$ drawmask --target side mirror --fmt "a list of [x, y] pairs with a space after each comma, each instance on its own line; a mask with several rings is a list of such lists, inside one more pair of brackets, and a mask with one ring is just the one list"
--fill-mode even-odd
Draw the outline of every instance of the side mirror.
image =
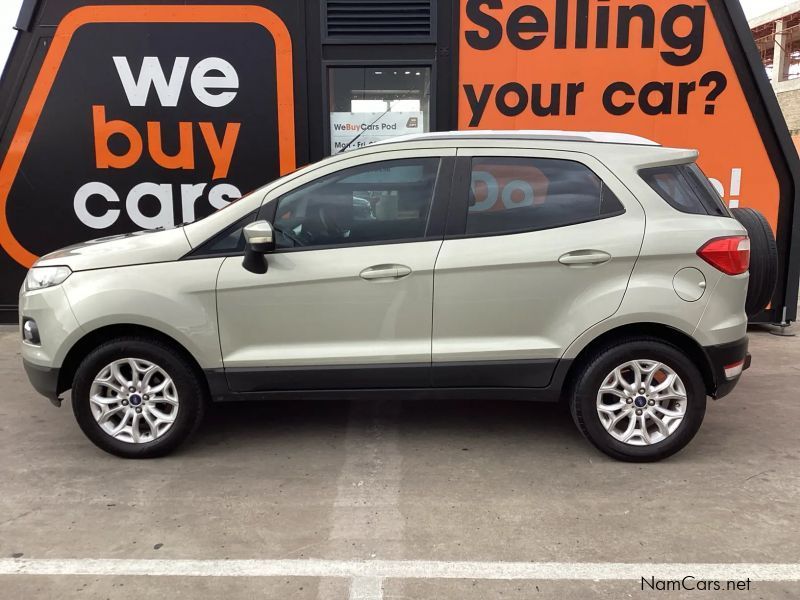
[[275, 249], [274, 230], [271, 224], [265, 220], [256, 221], [245, 226], [243, 230], [246, 246], [256, 253], [263, 254], [271, 252]]
[[268, 269], [268, 263], [264, 255], [275, 250], [274, 229], [268, 221], [262, 220], [247, 224], [242, 231], [245, 239], [245, 250], [243, 262], [243, 267], [249, 271], [258, 274], [266, 273]]

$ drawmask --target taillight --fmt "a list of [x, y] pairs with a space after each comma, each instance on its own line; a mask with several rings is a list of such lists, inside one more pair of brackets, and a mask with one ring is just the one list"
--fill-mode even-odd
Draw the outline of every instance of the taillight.
[[697, 253], [701, 258], [722, 272], [729, 275], [739, 275], [748, 271], [750, 260], [750, 241], [748, 236], [731, 236], [712, 239], [699, 249]]

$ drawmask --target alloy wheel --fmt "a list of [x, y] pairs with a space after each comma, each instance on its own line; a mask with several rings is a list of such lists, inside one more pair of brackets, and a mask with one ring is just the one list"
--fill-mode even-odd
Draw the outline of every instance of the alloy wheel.
[[688, 399], [684, 383], [674, 370], [663, 362], [641, 359], [627, 362], [614, 369], [604, 380], [597, 394], [596, 405], [599, 418], [606, 431], [618, 441], [634, 446], [646, 446], [662, 442], [673, 434], [683, 421], [686, 414]]
[[137, 444], [151, 442], [165, 435], [173, 426], [179, 410], [179, 398], [174, 382], [164, 369], [152, 362], [139, 358], [121, 358], [107, 365], [95, 376], [90, 389], [90, 407], [95, 420], [105, 433], [120, 441]]

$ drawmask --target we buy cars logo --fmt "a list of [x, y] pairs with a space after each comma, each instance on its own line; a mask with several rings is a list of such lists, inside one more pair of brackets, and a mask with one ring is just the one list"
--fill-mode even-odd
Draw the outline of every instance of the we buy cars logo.
[[91, 238], [145, 228], [167, 227], [200, 218], [272, 178], [295, 168], [294, 111], [291, 38], [281, 18], [265, 8], [248, 6], [94, 6], [71, 11], [60, 23], [28, 99], [0, 171], [0, 242], [6, 253], [22, 266], [30, 266], [40, 254], [65, 245]]

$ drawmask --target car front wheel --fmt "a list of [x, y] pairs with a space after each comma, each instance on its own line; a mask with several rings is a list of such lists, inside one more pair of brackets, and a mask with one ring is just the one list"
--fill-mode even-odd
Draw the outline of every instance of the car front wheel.
[[677, 347], [657, 339], [639, 338], [628, 340], [605, 348], [595, 354], [586, 364], [576, 381], [571, 400], [572, 414], [576, 424], [585, 437], [601, 451], [616, 459], [633, 462], [647, 462], [661, 460], [683, 449], [693, 438], [702, 424], [706, 406], [706, 392], [701, 373], [689, 358]]
[[72, 398], [73, 411], [80, 427], [94, 444], [109, 453], [126, 458], [149, 458], [166, 455], [187, 439], [202, 419], [205, 400], [204, 385], [189, 362], [171, 347], [157, 340], [130, 337], [116, 339], [105, 343], [89, 354], [79, 366], [73, 383]]

